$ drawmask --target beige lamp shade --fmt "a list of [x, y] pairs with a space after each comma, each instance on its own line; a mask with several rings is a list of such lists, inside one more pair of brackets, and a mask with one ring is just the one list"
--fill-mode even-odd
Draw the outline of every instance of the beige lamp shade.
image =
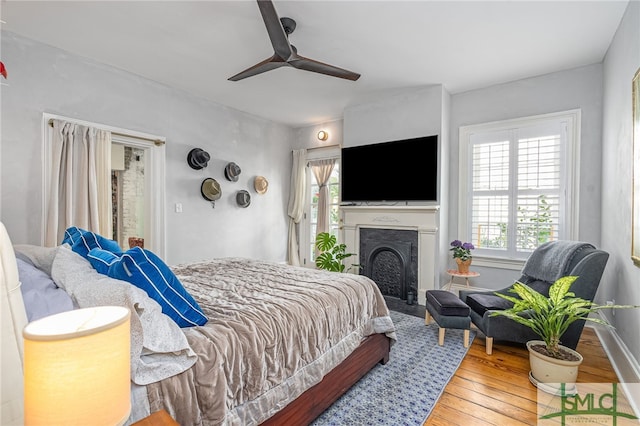
[[70, 311], [43, 318], [30, 323], [23, 329], [24, 345], [24, 379], [25, 425], [119, 425], [125, 423], [130, 413], [130, 311], [125, 307], [104, 306]]

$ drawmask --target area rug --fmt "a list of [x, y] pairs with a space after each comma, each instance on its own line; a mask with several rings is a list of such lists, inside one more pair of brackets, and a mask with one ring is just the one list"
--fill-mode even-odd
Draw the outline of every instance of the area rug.
[[[435, 322], [426, 327], [422, 318], [391, 311], [391, 317], [396, 327], [398, 340], [391, 348], [390, 359], [386, 365], [379, 364], [366, 375], [319, 417], [312, 424], [316, 426], [373, 425], [404, 425], [409, 426], [422, 425], [432, 410], [447, 384], [457, 369], [469, 349], [463, 346], [463, 330], [447, 330], [443, 347], [438, 345], [438, 328]], [[476, 337], [473, 329], [470, 334], [470, 343]]]

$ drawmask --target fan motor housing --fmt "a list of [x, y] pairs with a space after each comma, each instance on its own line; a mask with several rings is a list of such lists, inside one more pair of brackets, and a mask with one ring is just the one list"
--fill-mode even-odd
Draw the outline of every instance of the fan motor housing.
[[286, 34], [288, 35], [292, 33], [293, 33], [296, 27], [296, 21], [291, 18], [287, 17], [283, 17], [279, 19], [281, 20], [280, 21]]

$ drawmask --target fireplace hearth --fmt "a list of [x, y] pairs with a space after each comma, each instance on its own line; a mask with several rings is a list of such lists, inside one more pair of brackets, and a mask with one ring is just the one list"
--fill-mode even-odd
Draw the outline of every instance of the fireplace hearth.
[[362, 274], [372, 279], [379, 287], [383, 295], [407, 300], [409, 292], [413, 292], [414, 298], [417, 293], [418, 259], [418, 232], [413, 230], [407, 230], [372, 228], [360, 228], [360, 242], [359, 259]]

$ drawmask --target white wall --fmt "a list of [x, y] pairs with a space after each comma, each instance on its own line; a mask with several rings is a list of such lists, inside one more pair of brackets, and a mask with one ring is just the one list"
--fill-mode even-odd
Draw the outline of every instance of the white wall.
[[[41, 129], [42, 113], [47, 112], [166, 137], [167, 239], [167, 262], [171, 264], [214, 257], [239, 256], [278, 261], [286, 260], [287, 234], [286, 205], [288, 198], [293, 129], [185, 93], [109, 66], [3, 31], [2, 36], [2, 60], [9, 68], [9, 86], [2, 86], [1, 171], [1, 217], [14, 243], [39, 244], [41, 231], [42, 176], [41, 172], [42, 150]], [[207, 177], [213, 177], [221, 183], [223, 195], [214, 208], [200, 196], [200, 182]], [[212, 158], [207, 168], [197, 171], [190, 168], [186, 162], [187, 153], [196, 146], [209, 152]], [[226, 181], [223, 171], [229, 161], [235, 161], [242, 169], [239, 182]], [[234, 193], [245, 188], [252, 194], [251, 206], [243, 210], [235, 204]], [[253, 178], [257, 175], [264, 175], [270, 183], [267, 194], [257, 195], [253, 189]], [[177, 201], [183, 204], [183, 213], [175, 213], [174, 205]]]
[[443, 95], [444, 86], [438, 85], [405, 89], [400, 91], [380, 92], [374, 98], [346, 107], [344, 114], [344, 146], [348, 147], [374, 143], [405, 139], [429, 135], [440, 135]]
[[[451, 103], [451, 162], [449, 204], [448, 212], [450, 224], [449, 229], [449, 242], [457, 237], [459, 181], [457, 172], [459, 157], [459, 127], [463, 126], [580, 108], [582, 112], [581, 118], [579, 226], [578, 239], [600, 246], [601, 213], [599, 207], [601, 203], [602, 136], [602, 64], [596, 64], [493, 86], [486, 88], [453, 95]], [[474, 284], [480, 287], [494, 289], [506, 287], [520, 276], [520, 270], [473, 267], [481, 273], [480, 277], [474, 279]]]
[[[599, 302], [615, 299], [616, 303], [627, 303], [640, 305], [640, 268], [634, 266], [631, 260], [631, 229], [632, 149], [632, 113], [631, 82], [634, 74], [640, 67], [640, 1], [631, 1], [605, 58], [604, 64], [603, 135], [602, 201], [601, 206], [602, 228], [602, 248], [611, 254], [603, 280], [606, 285], [601, 287], [598, 297]], [[640, 361], [640, 309], [616, 311], [615, 316], [607, 315], [615, 327], [617, 332], [633, 355], [637, 366]]]

